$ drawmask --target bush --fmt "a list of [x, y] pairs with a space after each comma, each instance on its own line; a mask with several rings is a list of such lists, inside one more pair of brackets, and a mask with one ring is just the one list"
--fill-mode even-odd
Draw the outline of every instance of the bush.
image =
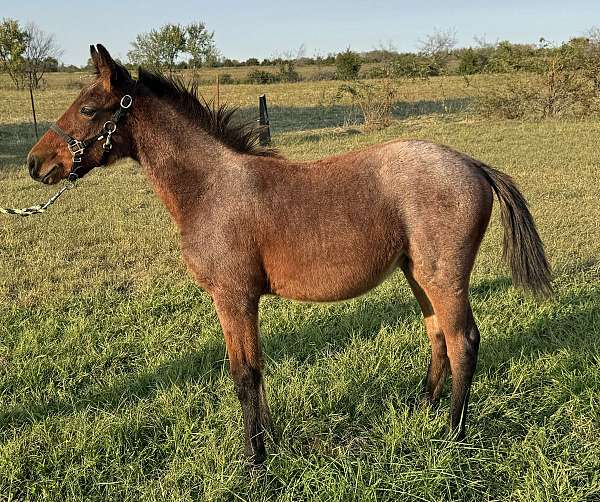
[[595, 89], [593, 83], [580, 71], [566, 71], [551, 63], [545, 74], [531, 74], [511, 79], [501, 87], [489, 90], [477, 97], [476, 104], [479, 111], [485, 115], [509, 119], [515, 119], [529, 117], [542, 118], [568, 116], [581, 117], [598, 111], [598, 93]]
[[383, 67], [379, 66], [375, 66], [370, 68], [363, 73], [361, 77], [368, 79], [379, 79], [388, 77], [389, 73], [387, 69]]
[[297, 82], [301, 80], [299, 73], [295, 70], [295, 62], [292, 60], [288, 61], [281, 61], [279, 64], [279, 73], [278, 80], [282, 82]]
[[495, 115], [505, 118], [518, 118], [529, 116], [541, 118], [561, 116], [572, 116], [581, 117], [598, 111], [600, 94], [600, 47], [591, 43], [586, 39], [574, 39], [558, 48], [544, 45], [537, 49], [539, 53], [534, 62], [529, 61], [526, 66], [522, 64], [525, 59], [511, 61], [529, 69], [529, 73], [520, 73], [502, 86], [478, 97], [477, 106], [485, 115]]
[[396, 86], [391, 79], [386, 79], [381, 82], [375, 83], [357, 82], [350, 84], [345, 84], [339, 87], [336, 99], [339, 100], [344, 96], [349, 96], [353, 104], [359, 111], [362, 116], [364, 124], [367, 129], [380, 129], [388, 126], [392, 123], [393, 117], [393, 109], [397, 99], [398, 91]]
[[357, 80], [361, 66], [361, 59], [358, 54], [347, 49], [346, 51], [337, 55], [335, 59], [336, 71], [337, 78], [341, 80]]
[[394, 77], [421, 78], [426, 78], [429, 76], [433, 76], [437, 73], [430, 64], [430, 63], [427, 57], [409, 53], [404, 54], [400, 54], [392, 60], [389, 66], [389, 74]]
[[507, 41], [503, 41], [498, 44], [493, 51], [486, 66], [489, 71], [497, 73], [507, 73], [517, 71], [539, 71], [539, 60], [541, 55], [539, 49], [532, 45], [526, 44], [514, 44]]
[[229, 73], [219, 74], [219, 81], [220, 83], [225, 85], [230, 84], [235, 84], [236, 82], [234, 78]]
[[504, 86], [492, 89], [488, 89], [483, 93], [476, 97], [476, 108], [481, 114], [491, 117], [496, 117], [504, 119], [518, 119], [532, 114], [536, 108], [536, 102], [539, 101], [539, 90], [531, 80], [516, 82], [509, 81]]
[[249, 72], [246, 78], [246, 82], [252, 84], [268, 84], [277, 82], [281, 79], [279, 76], [270, 72], [263, 70], [257, 70], [259, 69]]
[[325, 81], [336, 80], [336, 73], [333, 71], [324, 70], [320, 70], [316, 72], [311, 74], [307, 77], [308, 80], [315, 81]]
[[471, 75], [484, 72], [488, 64], [489, 58], [483, 51], [470, 48], [463, 50], [459, 57], [459, 65], [458, 72], [462, 75]]

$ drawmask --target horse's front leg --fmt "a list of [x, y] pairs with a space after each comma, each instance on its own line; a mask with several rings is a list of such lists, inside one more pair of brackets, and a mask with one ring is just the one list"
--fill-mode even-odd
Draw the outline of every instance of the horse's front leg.
[[258, 327], [258, 308], [259, 298], [248, 295], [233, 294], [226, 292], [212, 295], [223, 331], [228, 353], [231, 374], [234, 380], [236, 392], [240, 401], [243, 413], [245, 433], [245, 449], [250, 462], [255, 465], [263, 463], [266, 457], [266, 452], [264, 443], [265, 433], [270, 427], [270, 417], [262, 379], [262, 353], [260, 343]]

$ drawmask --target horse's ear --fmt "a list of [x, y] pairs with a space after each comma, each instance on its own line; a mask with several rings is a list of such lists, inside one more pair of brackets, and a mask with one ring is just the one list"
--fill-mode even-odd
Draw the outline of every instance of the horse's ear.
[[90, 54], [92, 62], [93, 63], [96, 70], [97, 72], [98, 70], [98, 53], [94, 45], [90, 45]]
[[120, 65], [114, 61], [106, 48], [102, 44], [97, 44], [96, 49], [91, 46], [90, 51], [97, 73], [102, 80], [105, 88], [107, 92], [110, 92], [112, 85], [124, 82], [130, 78], [129, 73]]

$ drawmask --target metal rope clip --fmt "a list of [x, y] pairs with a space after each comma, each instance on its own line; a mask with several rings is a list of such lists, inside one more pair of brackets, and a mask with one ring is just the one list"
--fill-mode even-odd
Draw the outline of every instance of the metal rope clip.
[[[110, 151], [112, 148], [111, 138], [112, 134], [116, 131], [117, 127], [116, 123], [111, 120], [105, 122], [103, 127], [103, 131], [106, 135], [106, 140], [103, 145], [103, 149], [106, 151]], [[102, 135], [99, 140], [103, 138]]]

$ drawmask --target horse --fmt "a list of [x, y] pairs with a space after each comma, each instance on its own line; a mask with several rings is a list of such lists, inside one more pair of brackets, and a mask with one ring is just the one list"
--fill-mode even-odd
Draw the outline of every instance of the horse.
[[336, 302], [363, 295], [399, 268], [404, 274], [422, 312], [432, 354], [424, 381], [423, 398], [426, 403], [437, 404], [447, 376], [451, 374], [450, 429], [454, 438], [464, 438], [470, 389], [476, 366], [480, 337], [469, 300], [469, 280], [474, 261], [491, 216], [494, 192], [499, 201], [504, 232], [503, 257], [510, 267], [513, 283], [543, 297], [552, 293], [551, 273], [541, 240], [526, 201], [510, 177], [480, 161], [440, 144], [414, 140], [396, 140], [317, 160], [300, 162], [287, 159], [275, 151], [258, 145], [256, 131], [236, 121], [233, 108], [216, 107], [200, 97], [196, 86], [139, 67], [137, 80], [100, 45], [89, 47], [96, 75], [53, 126], [32, 148], [27, 159], [30, 176], [46, 184], [82, 177], [94, 167], [130, 157], [140, 164], [179, 231], [182, 257], [196, 283], [211, 295], [223, 333], [235, 389], [241, 405], [245, 432], [245, 452], [252, 466], [266, 461], [265, 438], [273, 428], [262, 376], [263, 362], [258, 325], [259, 300], [263, 294], [310, 302]]

